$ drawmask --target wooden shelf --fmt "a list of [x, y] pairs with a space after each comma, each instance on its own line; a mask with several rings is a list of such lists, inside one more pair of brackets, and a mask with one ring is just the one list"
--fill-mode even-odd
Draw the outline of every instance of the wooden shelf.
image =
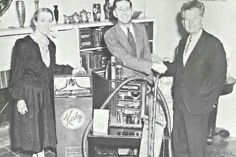
[[[34, 31], [33, 30], [31, 27], [28, 26], [23, 28], [18, 27], [14, 27], [4, 28], [0, 29], [0, 37], [8, 36], [21, 35], [29, 34]], [[77, 28], [77, 25], [75, 24], [57, 24], [59, 25], [54, 25], [53, 28], [58, 30], [59, 31], [71, 30], [72, 29]]]
[[[64, 31], [73, 29], [78, 28], [96, 27], [99, 27], [110, 26], [114, 25], [114, 22], [108, 21], [101, 21], [99, 22], [90, 22], [86, 23], [70, 24], [58, 24], [53, 26], [53, 28], [59, 31]], [[31, 27], [27, 26], [23, 28], [17, 27], [1, 28], [0, 31], [0, 37], [10, 36], [19, 35], [23, 35], [31, 33], [33, 31]], [[151, 22], [154, 20], [151, 18], [141, 18], [137, 19], [135, 19], [132, 21], [136, 23], [141, 22]]]

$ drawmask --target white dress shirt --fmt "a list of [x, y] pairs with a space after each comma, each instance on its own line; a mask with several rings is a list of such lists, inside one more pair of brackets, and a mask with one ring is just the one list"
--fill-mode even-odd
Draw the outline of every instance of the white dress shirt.
[[[186, 63], [190, 55], [198, 41], [202, 33], [202, 28], [200, 31], [195, 34], [192, 34], [191, 37], [191, 41], [188, 48], [186, 52], [183, 53], [183, 65], [185, 66]], [[186, 43], [185, 48], [186, 50], [186, 47], [189, 41], [190, 35], [189, 36]]]
[[[136, 42], [135, 34], [134, 31], [133, 26], [131, 23], [129, 26], [130, 31], [132, 34], [134, 38], [135, 42]], [[124, 32], [126, 36], [128, 36], [127, 27], [122, 25], [120, 25], [121, 28]]]

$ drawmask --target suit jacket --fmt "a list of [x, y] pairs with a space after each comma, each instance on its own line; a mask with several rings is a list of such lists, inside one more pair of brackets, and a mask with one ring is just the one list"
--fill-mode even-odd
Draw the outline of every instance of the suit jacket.
[[214, 104], [218, 103], [218, 98], [222, 90], [226, 77], [227, 67], [226, 58], [226, 54], [222, 44], [219, 39], [210, 34], [203, 30], [201, 36], [191, 53], [184, 67], [183, 64], [183, 54], [185, 46], [187, 40], [187, 36], [180, 40], [177, 53], [175, 59], [173, 63], [165, 63], [168, 68], [166, 74], [174, 76], [173, 90], [174, 106], [175, 109], [178, 109], [180, 103], [184, 103], [187, 109], [190, 113], [197, 114], [201, 114], [209, 112], [212, 108]]
[[124, 68], [123, 66], [124, 75], [128, 77], [131, 76], [138, 74], [144, 73], [145, 74], [152, 74], [151, 69], [152, 65], [151, 58], [150, 49], [147, 34], [145, 27], [143, 24], [137, 24], [133, 23], [132, 22], [135, 35], [136, 49], [136, 51], [137, 57], [134, 57], [130, 54], [132, 54], [132, 48], [130, 44], [126, 35], [118, 23], [115, 25], [106, 32], [104, 36], [107, 46], [112, 55], [116, 57], [117, 60], [123, 62], [125, 66]]

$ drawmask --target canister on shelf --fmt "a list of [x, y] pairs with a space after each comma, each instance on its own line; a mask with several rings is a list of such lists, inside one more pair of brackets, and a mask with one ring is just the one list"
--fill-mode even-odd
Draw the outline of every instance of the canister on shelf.
[[94, 5], [93, 3], [93, 15], [94, 21], [100, 21], [101, 19], [101, 5], [99, 3], [95, 3]]

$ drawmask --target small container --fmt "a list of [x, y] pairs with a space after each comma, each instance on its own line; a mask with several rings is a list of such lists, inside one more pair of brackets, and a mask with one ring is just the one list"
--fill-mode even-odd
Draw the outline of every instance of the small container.
[[100, 21], [101, 19], [101, 5], [98, 3], [94, 4], [93, 5], [93, 15], [94, 21]]
[[53, 13], [54, 11], [54, 15], [55, 19], [57, 25], [58, 24], [59, 16], [59, 14], [58, 5], [54, 5], [54, 9]]
[[105, 0], [105, 5], [104, 3], [103, 8], [105, 16], [105, 20], [110, 20], [111, 18], [112, 12], [112, 8], [109, 2], [109, 0]]

